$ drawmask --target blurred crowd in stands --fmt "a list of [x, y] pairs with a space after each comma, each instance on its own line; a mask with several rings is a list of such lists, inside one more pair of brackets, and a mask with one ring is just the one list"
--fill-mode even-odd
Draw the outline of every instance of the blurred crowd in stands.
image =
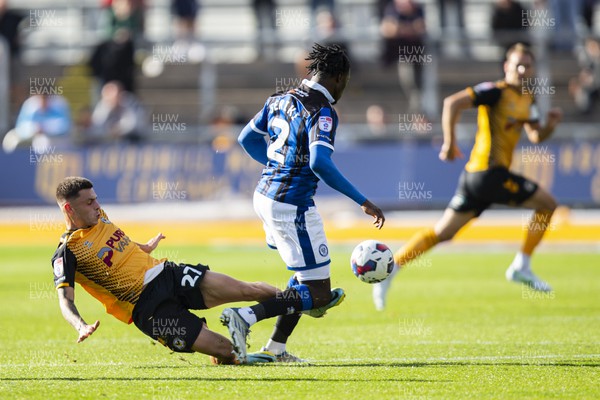
[[[68, 138], [77, 135], [79, 142], [91, 144], [115, 141], [134, 143], [144, 142], [148, 138], [149, 114], [137, 96], [136, 76], [140, 65], [137, 51], [151, 46], [145, 36], [147, 0], [97, 0], [102, 17], [103, 33], [89, 53], [87, 64], [95, 82], [90, 93], [92, 106], [73, 111], [64, 96], [56, 87], [40, 85], [26, 94], [19, 85], [21, 69], [22, 32], [29, 21], [16, 0], [0, 0], [0, 33], [7, 45], [10, 61], [11, 96], [24, 97], [13, 127], [6, 135], [2, 132], [4, 150], [9, 151], [18, 146], [45, 146], [50, 141]], [[581, 69], [569, 82], [569, 91], [578, 110], [582, 113], [591, 113], [596, 105], [600, 91], [600, 41], [594, 35], [594, 11], [598, 0], [535, 0], [531, 9], [516, 0], [494, 0], [490, 3], [489, 24], [498, 47], [506, 48], [516, 41], [531, 42], [531, 25], [540, 22], [541, 15], [552, 16], [552, 33], [550, 49], [577, 58]], [[381, 63], [384, 68], [397, 68], [398, 88], [409, 104], [409, 112], [422, 113], [423, 65], [417, 58], [444, 49], [424, 50], [430, 45], [424, 5], [415, 0], [373, 0], [373, 13], [378, 16], [381, 42]], [[183, 55], [182, 60], [201, 60], [202, 56], [194, 58], [192, 52], [202, 53], [202, 40], [199, 36], [198, 17], [202, 10], [200, 0], [171, 0], [170, 7], [172, 18], [172, 47]], [[278, 48], [278, 11], [286, 7], [285, 0], [249, 0], [255, 19], [255, 34], [253, 42], [258, 59], [273, 60]], [[341, 5], [332, 0], [306, 0], [310, 18], [307, 25], [311, 42], [336, 43], [347, 49], [351, 58], [349, 41], [341, 34], [339, 14]], [[452, 36], [467, 44], [465, 6], [469, 0], [434, 0], [441, 36]], [[374, 137], [386, 137], [386, 121], [382, 105], [374, 104], [365, 111], [365, 121]], [[233, 132], [230, 127], [245, 120], [231, 107], [218, 111], [213, 119], [215, 130]], [[298, 61], [298, 72], [303, 68], [303, 55]], [[462, 56], [469, 57], [469, 51], [465, 44]]]

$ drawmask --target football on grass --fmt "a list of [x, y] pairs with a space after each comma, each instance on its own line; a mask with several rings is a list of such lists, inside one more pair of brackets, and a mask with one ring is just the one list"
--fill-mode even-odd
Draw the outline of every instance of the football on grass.
[[392, 271], [394, 267], [393, 253], [388, 246], [375, 240], [366, 240], [357, 245], [353, 251], [351, 257], [351, 267], [354, 274], [362, 281], [370, 284], [380, 282], [386, 279]]

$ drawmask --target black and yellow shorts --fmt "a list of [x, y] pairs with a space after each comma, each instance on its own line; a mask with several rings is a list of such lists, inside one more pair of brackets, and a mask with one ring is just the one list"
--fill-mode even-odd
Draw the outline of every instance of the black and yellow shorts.
[[188, 310], [193, 309], [199, 310], [207, 309], [199, 286], [209, 268], [201, 264], [196, 265], [178, 264], [166, 260], [164, 270], [145, 287], [132, 313], [134, 324], [144, 333], [176, 352], [193, 352], [192, 346], [206, 321]]
[[538, 185], [522, 176], [513, 173], [503, 167], [496, 167], [484, 171], [472, 172], [463, 171], [460, 177], [458, 185], [455, 194], [447, 207], [459, 212], [475, 211], [477, 217], [492, 204], [502, 204], [512, 206], [518, 206], [531, 197], [538, 190]]

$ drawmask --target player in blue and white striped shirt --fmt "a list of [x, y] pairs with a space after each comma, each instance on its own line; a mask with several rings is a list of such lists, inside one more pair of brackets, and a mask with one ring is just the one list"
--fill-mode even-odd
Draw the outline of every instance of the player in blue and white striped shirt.
[[[333, 106], [342, 96], [350, 75], [350, 63], [344, 51], [338, 45], [322, 46], [316, 43], [307, 59], [312, 62], [307, 68], [313, 75], [311, 80], [304, 80], [298, 88], [269, 97], [264, 106], [242, 131], [238, 139], [243, 148], [251, 157], [265, 166], [254, 195], [255, 210], [263, 222], [268, 246], [278, 250], [288, 269], [294, 272], [287, 289], [276, 299], [250, 307], [223, 310], [224, 321], [234, 320], [243, 326], [241, 319], [249, 326], [260, 320], [279, 315], [274, 333], [262, 352], [270, 356], [275, 355], [278, 361], [300, 361], [286, 352], [286, 342], [299, 320], [302, 311], [314, 317], [322, 317], [328, 309], [341, 303], [345, 295], [342, 289], [330, 289], [329, 251], [321, 218], [316, 210], [313, 198], [320, 180], [355, 201], [366, 214], [373, 216], [375, 226], [381, 229], [385, 220], [382, 211], [357, 190], [339, 171], [331, 159], [333, 151], [338, 118]], [[234, 340], [245, 348], [245, 332], [239, 333], [228, 324]]]

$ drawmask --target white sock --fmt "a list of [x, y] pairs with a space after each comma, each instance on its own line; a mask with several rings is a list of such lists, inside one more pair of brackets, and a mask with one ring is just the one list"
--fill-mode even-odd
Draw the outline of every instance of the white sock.
[[238, 309], [238, 311], [239, 315], [251, 326], [257, 322], [257, 318], [253, 310], [249, 307], [245, 307]]
[[280, 355], [286, 351], [286, 344], [284, 343], [277, 342], [270, 339], [269, 339], [266, 346], [265, 347], [266, 350], [276, 355]]
[[517, 270], [529, 270], [530, 268], [530, 256], [527, 255], [519, 251], [515, 256], [515, 257], [512, 263]]

